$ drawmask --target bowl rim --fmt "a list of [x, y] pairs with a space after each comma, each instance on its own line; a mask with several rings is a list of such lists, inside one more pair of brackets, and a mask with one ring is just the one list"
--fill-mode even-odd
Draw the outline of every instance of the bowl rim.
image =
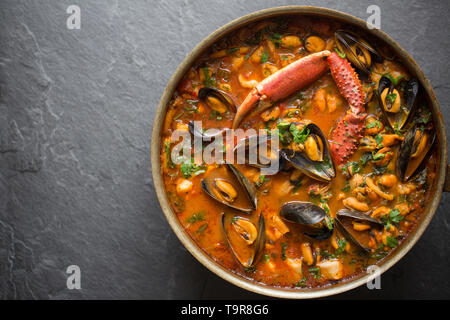
[[168, 105], [177, 85], [189, 68], [202, 53], [206, 50], [217, 40], [223, 36], [247, 24], [255, 21], [283, 15], [300, 15], [319, 16], [331, 19], [336, 19], [360, 28], [385, 42], [395, 50], [409, 70], [414, 72], [424, 88], [430, 100], [433, 117], [439, 143], [438, 150], [438, 165], [436, 169], [437, 177], [432, 188], [429, 202], [415, 228], [410, 232], [405, 240], [396, 248], [378, 265], [380, 274], [384, 273], [402, 258], [415, 244], [427, 228], [439, 204], [444, 185], [447, 166], [447, 151], [446, 132], [439, 103], [428, 80], [418, 65], [400, 45], [388, 35], [379, 29], [368, 29], [365, 21], [352, 15], [332, 9], [313, 6], [282, 6], [256, 11], [233, 20], [212, 32], [191, 50], [179, 65], [171, 77], [161, 97], [154, 119], [151, 143], [151, 162], [153, 181], [158, 199], [167, 221], [178, 238], [189, 252], [206, 268], [223, 279], [239, 287], [258, 294], [280, 298], [299, 299], [324, 297], [341, 293], [356, 288], [370, 281], [371, 274], [362, 274], [335, 284], [316, 288], [298, 289], [281, 288], [267, 285], [245, 278], [223, 267], [200, 248], [185, 230], [172, 210], [167, 197], [163, 183], [160, 162], [160, 139], [162, 126]]

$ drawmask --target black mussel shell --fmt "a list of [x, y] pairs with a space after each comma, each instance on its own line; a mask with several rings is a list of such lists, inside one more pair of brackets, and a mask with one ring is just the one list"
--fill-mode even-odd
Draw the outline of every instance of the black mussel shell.
[[231, 234], [228, 233], [233, 231], [229, 229], [235, 218], [236, 219], [243, 219], [242, 217], [238, 217], [231, 214], [223, 213], [221, 219], [222, 229], [227, 243], [232, 253], [235, 258], [242, 266], [246, 268], [250, 268], [256, 265], [260, 259], [264, 251], [265, 247], [266, 238], [265, 229], [265, 222], [262, 212], [260, 215], [258, 220], [257, 235], [256, 239], [252, 245], [248, 246], [242, 238], [242, 242], [231, 239]]
[[396, 166], [398, 175], [403, 182], [408, 181], [419, 172], [420, 172], [423, 165], [430, 154], [436, 138], [435, 130], [425, 129], [417, 125], [411, 128], [406, 135], [401, 145], [398, 153]]
[[[405, 126], [411, 118], [415, 111], [416, 99], [419, 89], [419, 83], [417, 79], [413, 78], [406, 82], [404, 88], [403, 93], [400, 98], [401, 102], [400, 111], [397, 113], [392, 113], [387, 111], [384, 107], [384, 103], [381, 97], [383, 92], [387, 87], [390, 93], [395, 89], [394, 85], [390, 79], [383, 75], [379, 81], [378, 92], [378, 96], [380, 101], [380, 107], [385, 117], [387, 118], [389, 126], [394, 130], [400, 130], [405, 127]], [[401, 92], [401, 89], [396, 91]]]
[[[257, 201], [256, 190], [254, 186], [243, 173], [241, 173], [233, 164], [226, 164], [216, 169], [215, 169], [202, 179], [202, 189], [210, 196], [217, 201], [232, 208], [243, 212], [250, 213], [257, 208]], [[237, 197], [232, 202], [220, 196], [216, 192], [218, 184], [218, 180], [224, 181], [233, 187]]]
[[414, 78], [411, 78], [406, 84], [404, 88], [404, 92], [405, 104], [408, 110], [410, 110], [409, 115], [410, 118], [413, 114], [413, 108], [415, 104], [416, 98], [419, 91], [420, 86], [418, 80]]
[[335, 223], [337, 228], [346, 238], [350, 240], [360, 248], [367, 252], [371, 252], [371, 248], [368, 245], [370, 238], [369, 230], [362, 231], [358, 231], [354, 230], [352, 225], [352, 221], [358, 221], [363, 223], [368, 224], [373, 228], [382, 229], [384, 224], [380, 221], [369, 216], [368, 214], [350, 210], [346, 209], [342, 209], [336, 213]]
[[220, 113], [224, 113], [219, 110], [218, 110], [207, 101], [208, 96], [209, 97], [213, 97], [220, 101], [224, 106], [226, 109], [232, 112], [236, 112], [236, 106], [232, 98], [225, 92], [221, 90], [214, 88], [208, 87], [204, 87], [200, 89], [199, 88], [198, 95], [199, 99], [203, 100], [210, 107], [214, 110], [218, 111]]
[[323, 161], [312, 161], [307, 155], [305, 151], [294, 151], [290, 149], [281, 149], [280, 154], [285, 160], [301, 171], [306, 175], [316, 180], [327, 182], [334, 178], [336, 174], [334, 164], [330, 154], [328, 142], [324, 135], [318, 126], [312, 123], [311, 123], [306, 126], [310, 133], [321, 139], [323, 146]]
[[[370, 73], [370, 69], [372, 64], [372, 60], [379, 61], [383, 60], [380, 54], [365, 40], [360, 36], [353, 32], [346, 30], [337, 30], [335, 33], [335, 38], [336, 44], [338, 48], [341, 52], [345, 54], [349, 61], [359, 70], [363, 71], [366, 75]], [[352, 47], [355, 47], [355, 50], [352, 50]], [[360, 55], [361, 59], [357, 57]]]
[[264, 155], [262, 150], [260, 150], [260, 142], [266, 140], [267, 144], [265, 148], [264, 153], [268, 153], [271, 151], [269, 142], [271, 139], [271, 135], [262, 136], [260, 135], [252, 135], [240, 140], [236, 145], [233, 151], [239, 156], [239, 155], [244, 157], [245, 163], [255, 167], [262, 168], [266, 168], [270, 166], [270, 161], [276, 161], [279, 157], [279, 153], [277, 149], [276, 154], [272, 155], [272, 158], [267, 154]]
[[[296, 201], [291, 201], [282, 205], [280, 212], [280, 217], [288, 221], [306, 226], [313, 232], [305, 232], [306, 235], [318, 240], [324, 240], [330, 238], [334, 230], [327, 227], [329, 221], [326, 221], [329, 217], [324, 209], [310, 202]], [[322, 223], [321, 227], [317, 225]]]

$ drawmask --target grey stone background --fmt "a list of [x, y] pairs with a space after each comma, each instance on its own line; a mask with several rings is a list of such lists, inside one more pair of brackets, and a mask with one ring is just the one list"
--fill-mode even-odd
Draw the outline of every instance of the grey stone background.
[[[157, 202], [150, 171], [149, 150], [152, 124], [158, 101], [170, 76], [187, 53], [202, 39], [221, 25], [255, 10], [289, 4], [316, 5], [336, 9], [366, 19], [369, 4], [378, 4], [381, 9], [381, 27], [404, 47], [419, 64], [434, 86], [447, 126], [450, 122], [449, 48], [450, 6], [448, 1], [253, 1], [219, 0], [122, 1], [41, 0], [34, 1], [0, 0], [0, 297], [33, 299], [112, 298], [162, 299], [183, 298], [262, 298], [227, 283], [208, 271], [184, 249], [167, 224]], [[406, 257], [382, 277], [382, 290], [372, 290], [362, 287], [333, 298], [448, 298], [450, 293], [449, 195], [444, 194], [434, 219], [422, 238]], [[67, 290], [65, 269], [72, 264], [80, 265], [82, 290]], [[67, 8], [71, 3], [81, 6], [81, 30], [66, 29]]]

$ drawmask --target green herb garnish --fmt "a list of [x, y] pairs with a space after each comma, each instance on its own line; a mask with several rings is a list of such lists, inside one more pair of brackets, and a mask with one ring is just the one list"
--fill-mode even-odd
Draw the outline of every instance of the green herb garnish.
[[199, 234], [203, 234], [206, 229], [207, 229], [208, 225], [208, 223], [206, 223], [202, 224], [197, 230], [196, 233]]
[[195, 159], [191, 158], [191, 163], [183, 162], [180, 167], [180, 170], [184, 178], [188, 178], [192, 176], [190, 175], [197, 175], [206, 172], [207, 167], [204, 165], [200, 165], [198, 166], [194, 164], [194, 160]]
[[307, 281], [306, 277], [304, 277], [295, 283], [294, 284], [295, 287], [306, 287], [307, 285]]
[[200, 221], [204, 221], [204, 211], [200, 211], [193, 214], [193, 215], [186, 220], [186, 222], [191, 223], [195, 223]]
[[401, 75], [396, 78], [395, 78], [389, 74], [384, 74], [382, 75], [386, 77], [390, 80], [394, 86], [398, 85], [399, 81], [405, 76]]
[[346, 58], [346, 54], [342, 52], [337, 48], [335, 48], [336, 53], [343, 59]]
[[321, 273], [320, 268], [316, 267], [312, 267], [308, 269], [309, 273], [316, 279], [321, 279]]
[[269, 54], [265, 51], [264, 51], [261, 56], [261, 62], [262, 64], [266, 63], [269, 59]]
[[342, 254], [345, 250], [347, 243], [348, 242], [344, 239], [339, 239], [338, 243], [338, 247], [335, 251], [335, 254], [336, 256]]
[[174, 164], [172, 161], [171, 156], [170, 146], [171, 142], [167, 141], [163, 143], [165, 144], [165, 146], [166, 160], [167, 166], [171, 168], [174, 168], [175, 165]]
[[391, 104], [395, 104], [394, 103], [397, 97], [397, 94], [393, 93], [388, 94], [386, 96], [386, 100], [388, 100]]
[[383, 139], [384, 139], [382, 135], [378, 134], [374, 137], [375, 142], [376, 140], [377, 145], [382, 146]]
[[394, 237], [388, 236], [386, 238], [387, 245], [392, 248], [394, 248], [398, 245], [398, 241]]
[[286, 260], [286, 250], [288, 246], [288, 243], [286, 242], [282, 242], [281, 245], [281, 258], [283, 261]]
[[289, 128], [289, 130], [293, 137], [294, 142], [297, 143], [304, 143], [310, 132], [308, 128], [307, 130], [307, 126], [304, 126], [301, 131], [297, 128], [295, 124], [291, 124]]

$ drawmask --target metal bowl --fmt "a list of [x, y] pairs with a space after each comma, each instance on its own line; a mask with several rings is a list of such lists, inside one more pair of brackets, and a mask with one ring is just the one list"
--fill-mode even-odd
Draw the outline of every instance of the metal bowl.
[[350, 15], [330, 9], [306, 6], [288, 6], [268, 9], [255, 12], [237, 19], [216, 30], [197, 45], [186, 57], [178, 67], [169, 82], [161, 98], [156, 114], [153, 127], [151, 146], [151, 160], [154, 185], [162, 209], [172, 229], [183, 244], [195, 258], [211, 271], [225, 280], [244, 289], [260, 294], [274, 297], [300, 299], [307, 298], [316, 298], [338, 294], [352, 289], [367, 283], [370, 279], [370, 274], [361, 274], [333, 285], [309, 289], [294, 289], [273, 287], [250, 280], [229, 271], [216, 262], [203, 251], [186, 232], [171, 208], [165, 190], [162, 178], [160, 160], [160, 140], [163, 121], [171, 98], [179, 82], [190, 67], [204, 51], [220, 38], [250, 23], [281, 15], [307, 15], [332, 19], [360, 28], [374, 37], [384, 41], [396, 54], [400, 58], [411, 74], [419, 80], [429, 100], [437, 133], [437, 151], [438, 161], [436, 177], [431, 190], [432, 194], [426, 207], [415, 227], [403, 242], [388, 255], [383, 261], [378, 264], [380, 273], [385, 272], [402, 258], [413, 246], [419, 239], [430, 222], [438, 206], [443, 191], [450, 191], [450, 175], [447, 177], [447, 151], [446, 132], [439, 104], [429, 82], [419, 67], [404, 49], [388, 35], [380, 30], [368, 29], [365, 21]]

